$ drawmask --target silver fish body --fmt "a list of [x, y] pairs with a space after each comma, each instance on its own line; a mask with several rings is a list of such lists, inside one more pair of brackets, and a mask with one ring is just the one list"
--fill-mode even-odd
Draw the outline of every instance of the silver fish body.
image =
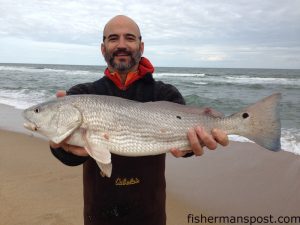
[[187, 133], [190, 128], [200, 125], [208, 131], [214, 128], [219, 128], [230, 134], [235, 134], [247, 137], [263, 147], [273, 151], [281, 150], [280, 143], [281, 129], [278, 104], [282, 94], [277, 93], [265, 98], [233, 115], [222, 118], [216, 118], [206, 114], [204, 109], [181, 105], [169, 102], [154, 102], [142, 103], [111, 96], [87, 95], [81, 95], [67, 96], [31, 107], [25, 110], [23, 114], [27, 122], [23, 125], [28, 129], [38, 132], [54, 142], [59, 143], [67, 138], [69, 144], [85, 147], [87, 151], [97, 162], [102, 171], [110, 177], [112, 167], [111, 162], [111, 153], [126, 156], [141, 156], [162, 154], [167, 152], [172, 148], [183, 150], [191, 149], [187, 137]]

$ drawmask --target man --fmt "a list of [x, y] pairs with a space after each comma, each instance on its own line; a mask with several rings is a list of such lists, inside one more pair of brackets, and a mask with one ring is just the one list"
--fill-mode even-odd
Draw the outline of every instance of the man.
[[[165, 171], [165, 154], [155, 156], [137, 157], [125, 157], [112, 154], [113, 172], [111, 178], [101, 176], [99, 169], [96, 163], [82, 147], [68, 145], [64, 142], [58, 145], [50, 142], [52, 153], [65, 164], [72, 166], [83, 164], [84, 200], [84, 225], [91, 225], [136, 225], [166, 225], [165, 201], [166, 197]], [[76, 85], [69, 90], [66, 94], [93, 94], [117, 96], [142, 102], [165, 100], [184, 104], [184, 99], [175, 87], [153, 79], [152, 74], [155, 70], [149, 60], [143, 57], [144, 46], [139, 28], [133, 20], [125, 16], [121, 15], [111, 19], [106, 25], [103, 32], [103, 42], [100, 48], [108, 66], [105, 72], [105, 76], [95, 82]], [[198, 156], [203, 154], [203, 145], [210, 149], [215, 149], [218, 143], [226, 146], [228, 142], [227, 136], [223, 131], [215, 130], [210, 134], [206, 132], [199, 126], [188, 131], [188, 136], [193, 153]], [[177, 149], [171, 149], [172, 154], [177, 157], [183, 157], [187, 152], [182, 152]], [[57, 97], [63, 96], [64, 92], [58, 92]]]

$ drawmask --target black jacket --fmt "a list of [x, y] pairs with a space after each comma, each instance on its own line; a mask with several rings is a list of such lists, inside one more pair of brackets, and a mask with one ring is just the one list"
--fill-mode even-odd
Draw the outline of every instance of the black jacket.
[[[89, 157], [80, 157], [66, 152], [60, 149], [51, 149], [54, 156], [66, 165], [75, 166], [83, 163], [84, 201], [84, 217], [85, 225], [112, 225], [116, 224], [121, 225], [166, 225], [165, 201], [166, 197], [165, 170], [165, 154], [155, 156], [135, 157], [125, 157], [112, 154], [113, 173], [111, 178], [103, 178], [95, 161]], [[67, 93], [68, 95], [83, 94], [94, 94], [116, 96], [141, 102], [156, 101], [164, 100], [184, 104], [184, 100], [182, 96], [175, 87], [153, 79], [152, 74], [148, 74], [142, 78], [136, 81], [126, 90], [119, 90], [110, 79], [104, 77], [92, 83], [79, 84], [71, 88]]]

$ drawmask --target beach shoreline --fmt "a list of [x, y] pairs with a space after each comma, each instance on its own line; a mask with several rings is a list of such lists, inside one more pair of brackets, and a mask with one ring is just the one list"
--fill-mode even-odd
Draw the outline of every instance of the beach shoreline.
[[23, 126], [22, 110], [9, 105], [3, 104], [0, 103], [0, 129], [3, 130], [15, 131], [17, 132], [28, 133], [24, 127]]
[[[239, 143], [231, 142], [227, 148], [220, 147], [214, 151], [206, 151], [205, 156], [176, 159], [168, 154], [166, 165], [167, 195], [167, 207], [168, 225], [180, 225], [191, 224], [191, 219], [202, 214], [208, 216], [266, 216], [271, 214], [275, 217], [282, 216], [299, 216], [300, 200], [299, 192], [300, 184], [299, 178], [300, 172], [300, 157], [291, 153], [281, 151], [277, 153], [268, 151], [250, 143]], [[0, 146], [1, 151], [0, 172], [1, 183], [0, 188], [0, 221], [4, 224], [8, 225], [19, 224], [42, 225], [82, 224], [83, 218], [82, 175], [82, 167], [68, 167], [59, 162], [50, 152], [47, 141], [26, 134], [0, 130], [1, 141]]]

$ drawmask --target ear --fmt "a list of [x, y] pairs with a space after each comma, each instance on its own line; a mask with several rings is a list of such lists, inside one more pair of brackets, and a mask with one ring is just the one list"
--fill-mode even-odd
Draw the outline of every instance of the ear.
[[140, 46], [141, 55], [143, 55], [144, 51], [144, 42], [141, 41]]
[[106, 49], [104, 43], [102, 43], [101, 46], [101, 50], [103, 57], [105, 55]]

